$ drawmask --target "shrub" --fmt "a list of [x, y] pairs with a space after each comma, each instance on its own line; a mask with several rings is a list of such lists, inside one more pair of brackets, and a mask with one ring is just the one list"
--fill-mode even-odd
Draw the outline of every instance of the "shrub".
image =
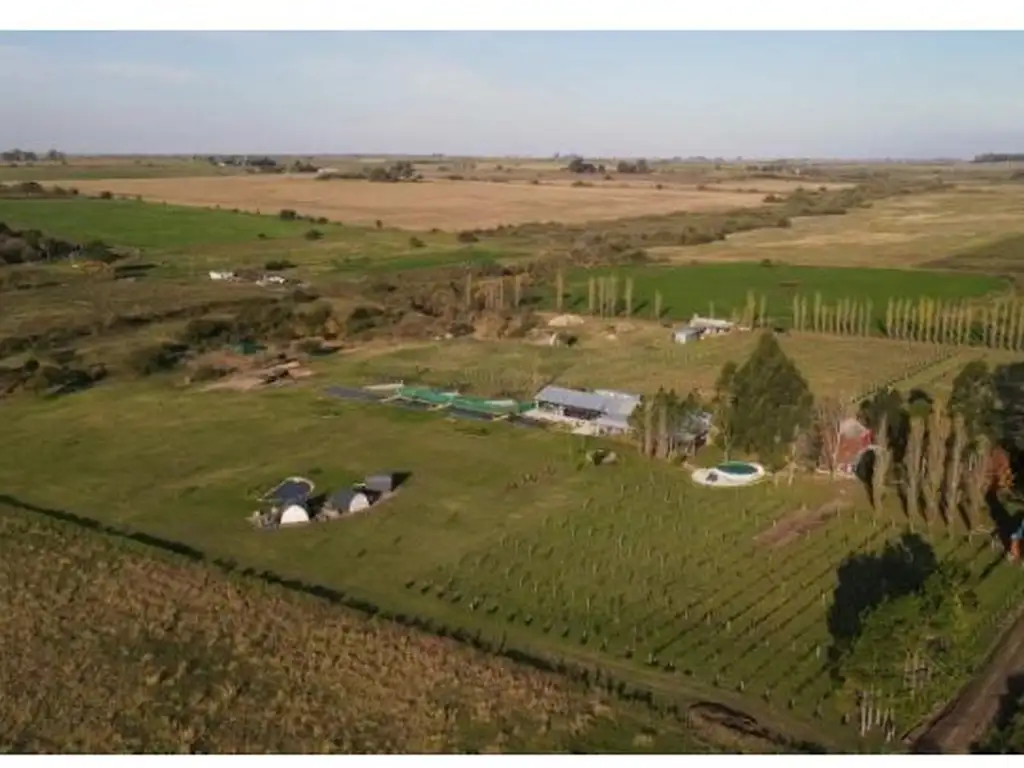
[[266, 271], [281, 271], [291, 269], [295, 267], [295, 264], [286, 259], [272, 259], [265, 262], [264, 267]]
[[296, 211], [292, 209], [283, 209], [278, 213], [280, 220], [292, 221], [297, 219], [298, 215]]
[[133, 372], [140, 376], [147, 376], [171, 370], [177, 366], [183, 358], [187, 349], [180, 344], [163, 343], [138, 349], [129, 356], [128, 365]]
[[105, 200], [109, 200], [113, 199], [113, 193], [109, 191], [104, 190], [99, 193], [99, 198]]
[[463, 243], [474, 243], [479, 241], [479, 237], [472, 231], [460, 231], [456, 237], [457, 241]]
[[260, 232], [259, 234], [258, 232], [257, 238], [261, 240], [266, 240], [268, 236], [264, 233]]
[[410, 247], [415, 248], [421, 248], [425, 247], [424, 241], [417, 237], [413, 236], [414, 237], [410, 237], [409, 243]]
[[324, 236], [323, 232], [314, 228], [307, 231], [304, 236], [306, 240], [315, 241], [323, 238]]

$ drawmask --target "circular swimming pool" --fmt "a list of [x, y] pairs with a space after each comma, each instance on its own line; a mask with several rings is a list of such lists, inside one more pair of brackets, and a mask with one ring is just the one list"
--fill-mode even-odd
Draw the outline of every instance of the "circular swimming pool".
[[763, 479], [767, 473], [760, 464], [750, 462], [734, 461], [726, 461], [713, 468], [703, 468], [694, 470], [691, 476], [694, 482], [709, 487], [734, 487], [754, 484]]
[[738, 461], [728, 461], [720, 464], [714, 469], [725, 474], [744, 476], [751, 475], [755, 475], [763, 471], [760, 466], [746, 462]]

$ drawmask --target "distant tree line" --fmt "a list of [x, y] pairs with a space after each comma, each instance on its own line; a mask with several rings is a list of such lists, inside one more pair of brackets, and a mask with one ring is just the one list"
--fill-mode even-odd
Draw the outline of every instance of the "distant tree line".
[[[25, 163], [38, 162], [41, 157], [35, 152], [23, 150], [15, 148], [0, 153], [0, 159], [8, 163], [27, 162]], [[55, 149], [51, 149], [42, 156], [43, 159], [50, 162], [66, 162], [66, 154]]]
[[974, 157], [971, 162], [976, 164], [1014, 162], [1020, 162], [1024, 161], [1024, 153], [984, 153]]
[[416, 182], [422, 180], [423, 176], [416, 171], [415, 167], [411, 161], [402, 160], [390, 164], [365, 167], [355, 171], [338, 171], [319, 174], [317, 178], [321, 180], [346, 179], [353, 180], [366, 180], [374, 182], [392, 183], [403, 182]]
[[619, 162], [616, 167], [616, 171], [621, 174], [650, 174], [651, 170], [646, 159], [641, 158], [633, 162], [623, 160]]

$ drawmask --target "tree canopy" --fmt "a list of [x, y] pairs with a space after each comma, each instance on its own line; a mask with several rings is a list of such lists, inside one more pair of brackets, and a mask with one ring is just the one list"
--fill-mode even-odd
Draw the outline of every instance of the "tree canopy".
[[723, 437], [731, 446], [755, 455], [767, 465], [779, 467], [783, 464], [799, 433], [809, 425], [812, 419], [813, 397], [807, 382], [795, 365], [786, 355], [772, 332], [766, 332], [760, 338], [752, 354], [741, 367], [728, 364], [724, 367], [717, 383], [719, 428], [729, 433]]

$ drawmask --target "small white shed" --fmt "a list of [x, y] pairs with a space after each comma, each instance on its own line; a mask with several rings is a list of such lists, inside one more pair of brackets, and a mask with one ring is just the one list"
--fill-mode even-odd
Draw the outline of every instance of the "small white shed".
[[673, 338], [676, 343], [684, 344], [699, 340], [701, 336], [701, 330], [689, 326], [682, 326], [675, 329], [673, 333]]
[[308, 511], [302, 506], [298, 504], [291, 504], [284, 509], [281, 515], [280, 522], [281, 525], [287, 525], [310, 522], [310, 517]]

